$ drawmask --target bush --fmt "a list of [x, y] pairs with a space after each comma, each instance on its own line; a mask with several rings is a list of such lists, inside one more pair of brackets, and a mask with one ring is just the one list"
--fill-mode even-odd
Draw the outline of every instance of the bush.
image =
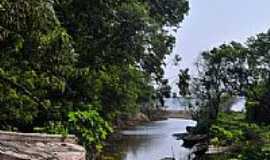
[[241, 160], [266, 160], [270, 159], [270, 146], [268, 145], [256, 144], [258, 145], [247, 145], [239, 156]]
[[64, 137], [66, 137], [67, 136], [69, 132], [67, 126], [62, 123], [64, 122], [58, 121], [54, 121], [56, 122], [50, 121], [47, 125], [47, 126], [41, 128], [39, 127], [34, 128], [35, 133], [36, 132], [39, 132], [53, 134], [60, 134]]
[[256, 110], [257, 105], [258, 107], [258, 102], [254, 102], [248, 101], [246, 103], [246, 109], [247, 113], [246, 114], [247, 120], [252, 121], [250, 122], [255, 121], [256, 113], [255, 114]]
[[219, 142], [221, 145], [225, 145], [232, 142], [235, 137], [234, 136], [232, 132], [228, 131], [221, 127], [214, 125], [212, 126], [210, 131], [211, 135], [216, 136], [214, 137], [220, 140], [223, 140]]
[[109, 124], [105, 121], [100, 116], [97, 111], [93, 110], [89, 110], [91, 111], [86, 111], [70, 112], [69, 115], [70, 131], [78, 136], [82, 144], [91, 151], [94, 150], [99, 152], [102, 148], [102, 141], [106, 139], [107, 135], [112, 132], [112, 129]]

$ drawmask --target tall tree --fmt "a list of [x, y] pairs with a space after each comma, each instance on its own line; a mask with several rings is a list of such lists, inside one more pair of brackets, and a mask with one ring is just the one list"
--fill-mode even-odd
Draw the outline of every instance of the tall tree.
[[191, 78], [188, 72], [189, 72], [189, 69], [184, 69], [186, 70], [180, 70], [180, 73], [178, 74], [179, 80], [178, 85], [177, 83], [179, 90], [179, 94], [183, 96], [187, 96], [190, 95], [190, 83], [189, 85]]
[[208, 113], [207, 117], [210, 121], [216, 119], [219, 112], [220, 108], [221, 99], [224, 94], [237, 95], [241, 94], [244, 90], [244, 86], [248, 84], [248, 77], [249, 77], [247, 65], [246, 56], [248, 52], [246, 48], [239, 43], [233, 42], [229, 44], [224, 44], [216, 48], [211, 49], [213, 50], [203, 52], [199, 60], [196, 64], [198, 68], [198, 77], [195, 78], [193, 85], [195, 88], [193, 89], [195, 97], [197, 97], [201, 103], [200, 106], [204, 108]]
[[0, 129], [7, 129], [31, 132], [38, 127], [50, 132], [62, 130], [79, 135], [84, 143], [96, 149], [100, 148], [101, 141], [105, 139], [110, 128], [107, 122], [113, 122], [120, 114], [131, 114], [139, 110], [139, 104], [151, 99], [153, 88], [152, 82], [161, 83], [165, 56], [171, 53], [175, 38], [165, 29], [169, 27], [177, 28], [189, 9], [187, 0], [149, 0], [145, 1], [139, 0], [109, 0], [105, 1], [83, 0], [53, 0], [49, 1], [35, 0], [1, 0], [0, 5], [0, 102], [1, 106], [0, 113]]
[[70, 37], [61, 26], [56, 16], [52, 7], [52, 3], [43, 1], [20, 0], [15, 1], [1, 0], [0, 19], [1, 23], [0, 30], [0, 43], [1, 47], [0, 62], [0, 82], [1, 124], [1, 128], [12, 127], [18, 128], [21, 130], [32, 130], [33, 124], [37, 117], [55, 107], [64, 106], [64, 104], [61, 100], [66, 89], [66, 79], [74, 69], [73, 65], [76, 61], [76, 55], [72, 49], [71, 44]]

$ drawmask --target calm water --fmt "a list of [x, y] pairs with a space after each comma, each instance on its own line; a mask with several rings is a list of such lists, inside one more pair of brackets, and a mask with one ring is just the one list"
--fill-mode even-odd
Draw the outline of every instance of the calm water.
[[181, 133], [186, 132], [186, 126], [193, 126], [196, 124], [194, 121], [181, 119], [167, 119], [169, 120], [152, 122], [147, 124], [138, 126], [132, 129], [121, 131], [124, 136], [123, 140], [119, 141], [120, 142], [115, 142], [115, 153], [121, 153], [119, 160], [159, 160], [166, 157], [170, 157], [174, 156], [178, 160], [187, 160], [190, 152], [187, 148], [182, 147], [182, 140], [177, 140], [171, 135], [174, 133]]
[[175, 110], [175, 111], [179, 110], [183, 110], [188, 109], [189, 103], [192, 103], [191, 100], [188, 100], [184, 98], [178, 97], [180, 98], [166, 98], [164, 99], [165, 103], [166, 104], [164, 104], [168, 111], [169, 110]]
[[[117, 160], [159, 160], [166, 157], [174, 157], [178, 160], [188, 160], [190, 150], [182, 147], [182, 140], [176, 140], [171, 134], [178, 133], [182, 133], [186, 132], [186, 126], [195, 126], [197, 122], [183, 119], [168, 119], [168, 120], [152, 122], [142, 125], [136, 127], [132, 129], [122, 131], [123, 137], [120, 141], [116, 141], [113, 145], [113, 151], [110, 153], [117, 155]], [[166, 99], [165, 104], [168, 110], [182, 110], [188, 107], [188, 101], [180, 98], [178, 99]], [[245, 98], [240, 98], [232, 105], [232, 110], [239, 111], [244, 109]]]

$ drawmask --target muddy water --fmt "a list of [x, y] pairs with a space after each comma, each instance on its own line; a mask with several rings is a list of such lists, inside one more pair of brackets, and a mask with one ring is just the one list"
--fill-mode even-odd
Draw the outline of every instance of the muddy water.
[[178, 160], [187, 160], [190, 152], [189, 149], [182, 147], [182, 140], [177, 140], [171, 135], [174, 133], [182, 133], [186, 132], [186, 126], [193, 126], [196, 124], [194, 121], [182, 119], [167, 119], [169, 120], [151, 122], [143, 125], [138, 126], [132, 129], [122, 131], [123, 137], [120, 141], [114, 143], [114, 150], [110, 152], [114, 154], [119, 154], [117, 159], [122, 160], [159, 160], [166, 157], [174, 157]]

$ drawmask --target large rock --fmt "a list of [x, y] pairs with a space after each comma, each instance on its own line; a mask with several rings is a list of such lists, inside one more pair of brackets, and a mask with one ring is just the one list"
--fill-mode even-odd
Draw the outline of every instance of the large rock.
[[194, 146], [192, 149], [192, 153], [193, 153], [197, 156], [201, 156], [205, 154], [208, 150], [208, 144], [206, 143], [199, 143], [195, 145]]
[[76, 144], [77, 140], [75, 136], [68, 136], [64, 138], [60, 135], [35, 134], [31, 133], [22, 133], [8, 132], [0, 131], [0, 159], [3, 160], [46, 160], [50, 159], [51, 160], [85, 160], [86, 156], [86, 150], [81, 146]]
[[145, 122], [149, 122], [150, 120], [149, 119], [145, 114], [141, 113], [137, 113], [133, 118], [130, 119], [133, 121]]
[[171, 157], [167, 157], [162, 159], [160, 160], [177, 160], [175, 158]]
[[189, 135], [183, 137], [182, 140], [184, 141], [183, 146], [190, 148], [191, 148], [196, 144], [200, 143], [204, 143], [208, 141], [208, 136], [206, 135], [194, 134], [196, 135], [191, 134], [187, 134]]
[[196, 127], [192, 126], [188, 126], [187, 125], [186, 130], [188, 133], [193, 133], [195, 131]]
[[187, 133], [174, 133], [172, 136], [176, 138], [176, 140], [181, 140], [189, 134]]

